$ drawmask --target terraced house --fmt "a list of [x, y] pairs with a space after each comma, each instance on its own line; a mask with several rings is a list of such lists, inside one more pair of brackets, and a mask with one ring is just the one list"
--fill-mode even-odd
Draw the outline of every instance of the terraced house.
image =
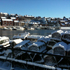
[[2, 19], [2, 26], [13, 26], [13, 20], [11, 19]]
[[0, 25], [5, 26], [19, 26], [19, 21], [20, 20], [16, 19], [16, 17], [10, 17], [10, 19], [8, 19], [5, 17], [1, 17], [1, 24]]

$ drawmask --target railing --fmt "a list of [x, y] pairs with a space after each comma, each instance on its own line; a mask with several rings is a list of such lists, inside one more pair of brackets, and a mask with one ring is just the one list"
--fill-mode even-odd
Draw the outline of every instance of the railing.
[[[7, 49], [11, 49], [12, 51], [12, 55], [10, 56], [13, 56], [9, 58], [9, 57], [0, 56], [0, 60], [1, 59], [9, 61], [21, 63], [30, 65], [33, 66], [31, 65], [39, 67], [46, 69], [57, 69], [57, 67], [64, 68], [68, 68], [69, 70], [70, 66], [68, 61], [67, 63], [69, 64], [66, 66], [61, 65], [60, 67], [59, 62], [61, 62], [62, 59], [59, 61], [58, 61], [56, 65], [52, 66], [46, 65], [44, 63], [42, 64], [34, 62], [34, 60], [33, 59], [36, 54], [39, 55], [41, 55], [44, 60], [43, 56], [47, 55], [55, 57], [59, 57], [64, 59], [69, 59], [70, 57], [70, 56], [65, 56], [52, 54], [51, 53], [47, 53], [47, 51], [45, 52], [38, 52], [26, 50], [17, 49], [12, 47], [3, 47], [1, 48], [6, 50]], [[31, 60], [32, 61], [19, 59], [14, 58], [14, 51], [16, 50], [21, 52], [22, 51], [26, 53], [34, 54], [34, 55]]]

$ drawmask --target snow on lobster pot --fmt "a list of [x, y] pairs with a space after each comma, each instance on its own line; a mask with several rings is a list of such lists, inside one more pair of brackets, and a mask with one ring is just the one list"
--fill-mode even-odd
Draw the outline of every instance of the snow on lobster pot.
[[46, 47], [44, 42], [36, 42], [28, 46], [28, 49], [31, 51], [40, 52], [44, 52], [42, 51], [46, 50]]
[[53, 51], [53, 54], [60, 55], [66, 55], [67, 45], [67, 44], [63, 42], [59, 42], [57, 43], [52, 47]]
[[62, 36], [64, 33], [64, 31], [60, 30], [58, 30], [54, 32], [53, 31], [51, 39], [58, 41], [61, 41]]
[[46, 45], [47, 43], [50, 39], [47, 35], [46, 37], [42, 37], [37, 40], [39, 42], [44, 42]]

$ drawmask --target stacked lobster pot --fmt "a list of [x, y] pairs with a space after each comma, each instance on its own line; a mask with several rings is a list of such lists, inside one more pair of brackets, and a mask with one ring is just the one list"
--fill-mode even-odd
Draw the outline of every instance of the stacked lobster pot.
[[64, 33], [64, 31], [60, 30], [58, 30], [56, 31], [52, 33], [51, 32], [51, 37], [47, 44], [47, 46], [49, 49], [53, 49], [51, 48], [57, 43], [62, 41], [62, 36]]
[[65, 31], [63, 35], [62, 36], [62, 41], [66, 42], [67, 44], [70, 43], [70, 31]]
[[[58, 55], [62, 55], [63, 56], [67, 55], [67, 49], [68, 45], [64, 42], [60, 42], [56, 43], [52, 48], [53, 52], [53, 54]], [[57, 56], [55, 57], [58, 62], [60, 60], [64, 58]]]
[[53, 52], [53, 54], [62, 55], [66, 55], [67, 47], [68, 45], [64, 42], [60, 42], [56, 43], [52, 48]]
[[67, 55], [70, 56], [70, 44], [68, 44], [67, 49]]
[[64, 31], [60, 30], [58, 30], [54, 32], [53, 31], [51, 39], [59, 42], [60, 41], [62, 41], [62, 36], [64, 33]]

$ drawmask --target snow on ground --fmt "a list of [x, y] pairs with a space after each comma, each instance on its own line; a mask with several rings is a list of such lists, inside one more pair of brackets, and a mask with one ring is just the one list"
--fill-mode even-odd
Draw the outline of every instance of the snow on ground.
[[60, 28], [65, 30], [66, 29], [70, 29], [70, 27], [62, 27]]

